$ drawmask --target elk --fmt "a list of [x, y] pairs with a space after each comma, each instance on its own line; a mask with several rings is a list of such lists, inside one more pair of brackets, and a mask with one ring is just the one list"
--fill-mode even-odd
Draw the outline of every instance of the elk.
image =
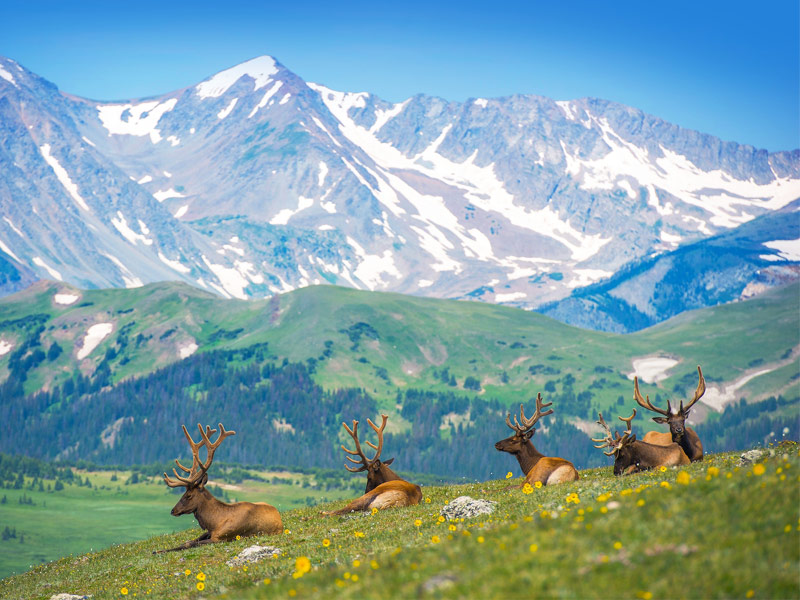
[[542, 409], [552, 405], [552, 402], [543, 404], [540, 392], [536, 399], [536, 411], [532, 417], [526, 419], [523, 404], [520, 405], [520, 420], [514, 415], [514, 424], [511, 423], [510, 413], [507, 414], [506, 423], [515, 433], [511, 436], [496, 443], [495, 448], [500, 451], [508, 452], [516, 457], [526, 478], [526, 482], [532, 485], [538, 481], [545, 485], [550, 485], [579, 480], [579, 475], [573, 464], [565, 459], [554, 457], [547, 457], [538, 452], [530, 440], [535, 433], [535, 426], [540, 418], [553, 413], [552, 409], [542, 413]]
[[[217, 499], [205, 488], [208, 478], [207, 471], [211, 464], [216, 450], [224, 439], [235, 434], [235, 431], [226, 431], [220, 422], [218, 436], [214, 443], [209, 440], [218, 430], [206, 425], [206, 430], [198, 423], [201, 439], [198, 443], [193, 441], [184, 424], [183, 431], [191, 448], [193, 458], [192, 467], [188, 468], [175, 459], [177, 465], [187, 476], [183, 477], [173, 468], [175, 479], [171, 479], [164, 472], [164, 479], [169, 488], [183, 487], [187, 489], [170, 513], [174, 516], [193, 514], [201, 527], [205, 532], [197, 538], [186, 542], [174, 548], [158, 551], [158, 553], [181, 550], [205, 544], [234, 540], [238, 535], [243, 537], [264, 534], [276, 534], [283, 531], [281, 516], [276, 508], [266, 503], [237, 502], [228, 504]], [[199, 455], [200, 449], [205, 445], [207, 456], [205, 462], [201, 462]]]
[[[379, 428], [368, 418], [367, 422], [378, 436], [378, 446], [367, 440], [366, 443], [376, 452], [370, 460], [363, 451], [358, 436], [358, 421], [353, 420], [352, 429], [344, 422], [343, 427], [353, 439], [356, 450], [350, 450], [341, 444], [341, 448], [349, 455], [346, 459], [361, 466], [355, 468], [345, 464], [345, 468], [351, 472], [360, 472], [367, 471], [367, 481], [365, 493], [341, 509], [322, 513], [328, 515], [340, 515], [356, 511], [365, 511], [374, 508], [382, 509], [396, 507], [418, 505], [422, 497], [421, 487], [402, 479], [388, 467], [395, 458], [383, 462], [379, 459], [383, 448], [383, 433], [388, 419], [388, 415], [382, 415], [382, 423]], [[358, 459], [351, 457], [356, 455]]]
[[596, 422], [605, 430], [606, 437], [591, 440], [602, 444], [594, 446], [599, 449], [610, 447], [610, 452], [603, 451], [608, 456], [614, 456], [615, 460], [613, 469], [614, 475], [630, 474], [660, 466], [673, 466], [683, 464], [689, 464], [689, 459], [678, 444], [674, 443], [667, 445], [657, 445], [637, 440], [635, 434], [632, 434], [631, 422], [636, 415], [635, 407], [631, 416], [627, 418], [617, 417], [622, 421], [626, 423], [627, 427], [624, 435], [620, 436], [619, 431], [612, 434], [601, 413], [597, 413], [600, 419]]
[[705, 392], [705, 381], [700, 366], [698, 366], [699, 381], [693, 399], [685, 408], [682, 400], [679, 407], [675, 412], [667, 400], [667, 410], [660, 409], [652, 404], [649, 400], [649, 395], [644, 400], [639, 392], [638, 377], [634, 377], [634, 397], [639, 406], [663, 416], [653, 417], [653, 421], [662, 424], [669, 424], [670, 433], [658, 432], [648, 432], [643, 439], [647, 443], [664, 446], [674, 443], [679, 444], [691, 462], [701, 461], [703, 457], [703, 447], [698, 435], [693, 429], [685, 426], [685, 421], [689, 414], [692, 407]]

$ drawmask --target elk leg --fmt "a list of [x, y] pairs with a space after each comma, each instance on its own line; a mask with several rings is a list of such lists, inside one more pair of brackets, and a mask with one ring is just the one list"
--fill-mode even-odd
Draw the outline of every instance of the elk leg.
[[210, 539], [212, 535], [208, 532], [205, 532], [197, 538], [186, 542], [176, 547], [168, 549], [155, 551], [153, 552], [154, 554], [161, 553], [177, 551], [183, 550], [200, 545], [210, 543], [214, 543], [214, 541]]
[[333, 511], [324, 512], [321, 514], [328, 516], [337, 516], [346, 514], [351, 512], [367, 510], [376, 496], [373, 494], [365, 494], [360, 497], [352, 501], [347, 505], [341, 509]]

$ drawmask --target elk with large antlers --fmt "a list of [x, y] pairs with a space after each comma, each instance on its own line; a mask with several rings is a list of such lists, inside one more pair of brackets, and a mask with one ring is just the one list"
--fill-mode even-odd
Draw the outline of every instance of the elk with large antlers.
[[663, 416], [653, 417], [654, 421], [660, 424], [668, 424], [670, 428], [670, 433], [654, 432], [648, 432], [642, 440], [657, 445], [666, 446], [673, 442], [679, 444], [692, 463], [703, 459], [703, 447], [698, 435], [693, 429], [685, 426], [685, 422], [689, 414], [690, 410], [705, 392], [705, 381], [700, 366], [698, 366], [699, 381], [693, 398], [685, 408], [681, 400], [679, 408], [674, 411], [668, 399], [666, 411], [653, 405], [649, 400], [649, 394], [644, 400], [639, 392], [638, 377], [634, 377], [634, 398], [639, 405]]
[[[353, 420], [352, 428], [343, 422], [344, 428], [353, 439], [356, 450], [349, 450], [344, 445], [340, 446], [348, 455], [346, 459], [361, 466], [355, 467], [344, 465], [351, 472], [367, 472], [367, 481], [365, 494], [351, 502], [340, 510], [323, 513], [329, 515], [340, 515], [356, 511], [415, 505], [419, 503], [422, 497], [420, 486], [413, 484], [402, 479], [388, 467], [395, 458], [381, 462], [380, 457], [383, 447], [383, 433], [388, 419], [388, 415], [382, 415], [382, 423], [379, 428], [368, 418], [367, 422], [377, 435], [378, 445], [365, 441], [376, 452], [371, 459], [364, 454], [358, 436], [358, 421]], [[356, 455], [358, 459], [351, 457]]]
[[633, 409], [633, 413], [629, 418], [617, 417], [627, 424], [626, 432], [622, 436], [617, 432], [612, 433], [601, 413], [597, 413], [600, 419], [596, 422], [605, 430], [605, 437], [598, 439], [592, 438], [592, 441], [601, 443], [596, 448], [601, 449], [607, 447], [611, 448], [610, 452], [603, 451], [608, 456], [614, 456], [615, 460], [613, 471], [615, 475], [629, 474], [662, 466], [674, 466], [682, 464], [689, 464], [689, 460], [679, 445], [675, 443], [668, 445], [657, 445], [637, 440], [635, 434], [632, 434], [631, 422], [636, 415], [636, 409]]
[[[236, 433], [232, 431], [226, 431], [220, 422], [219, 427], [219, 435], [214, 443], [209, 439], [218, 431], [207, 425], [205, 430], [198, 424], [201, 437], [200, 442], [194, 442], [184, 425], [183, 431], [191, 447], [193, 459], [192, 468], [187, 468], [175, 459], [177, 466], [187, 475], [183, 477], [173, 468], [175, 479], [171, 479], [164, 472], [164, 480], [169, 487], [183, 487], [187, 489], [170, 513], [174, 516], [193, 513], [201, 528], [207, 530], [200, 536], [174, 548], [158, 551], [163, 552], [181, 550], [204, 544], [234, 540], [238, 535], [242, 537], [265, 534], [276, 534], [283, 531], [282, 520], [277, 509], [269, 504], [261, 502], [256, 503], [246, 502], [225, 503], [215, 498], [205, 488], [208, 478], [208, 469], [213, 461], [214, 453], [224, 439]], [[200, 449], [205, 446], [207, 454], [205, 462], [200, 461]]]
[[552, 409], [545, 412], [541, 411], [553, 403], [542, 404], [541, 394], [537, 394], [536, 403], [536, 411], [532, 417], [526, 419], [523, 404], [520, 405], [520, 420], [514, 415], [514, 424], [511, 423], [510, 413], [507, 414], [506, 423], [515, 433], [511, 436], [496, 443], [494, 447], [498, 450], [510, 453], [516, 457], [526, 478], [526, 483], [533, 484], [540, 482], [544, 485], [549, 485], [578, 480], [579, 474], [572, 463], [564, 459], [556, 457], [547, 457], [536, 450], [531, 440], [536, 431], [535, 426], [539, 419], [554, 412]]

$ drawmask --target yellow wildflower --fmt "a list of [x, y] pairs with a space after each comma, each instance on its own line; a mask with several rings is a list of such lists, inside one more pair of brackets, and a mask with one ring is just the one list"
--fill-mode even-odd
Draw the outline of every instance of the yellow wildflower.
[[363, 532], [359, 531], [355, 531], [354, 534], [355, 537], [361, 538], [365, 537], [365, 534]]
[[602, 494], [595, 499], [599, 502], [606, 502], [609, 498], [610, 496], [607, 494]]
[[197, 580], [201, 581], [205, 581], [206, 579], [206, 575], [202, 572], [201, 572], [197, 574]]
[[669, 489], [672, 487], [668, 481], [662, 481], [660, 484], [661, 487]]
[[437, 544], [440, 542], [440, 538], [436, 535], [433, 535], [431, 539], [431, 542], [435, 544]]
[[205, 584], [201, 581], [196, 584], [196, 587], [198, 591], [203, 591], [205, 586]]
[[687, 471], [680, 471], [677, 476], [676, 478], [676, 482], [683, 485], [687, 485], [690, 481], [690, 477]]
[[374, 559], [370, 561], [370, 566], [373, 570], [377, 570], [379, 567], [379, 563], [375, 560]]
[[659, 470], [662, 472], [662, 473], [667, 471], [667, 467], [662, 465]]
[[128, 590], [126, 587], [122, 587], [120, 591], [120, 592], [122, 595], [126, 595], [128, 594]]
[[537, 544], [531, 544], [529, 547], [529, 551], [532, 553], [534, 553], [538, 551], [538, 547]]
[[241, 540], [241, 536], [239, 535], [237, 535], [235, 539], [238, 541]]
[[373, 515], [377, 514], [378, 510], [378, 508], [377, 507], [373, 507], [371, 511], [372, 516]]
[[764, 474], [765, 470], [765, 469], [764, 465], [759, 463], [760, 464], [756, 464], [753, 468], [753, 474], [757, 476], [760, 476]]
[[441, 515], [440, 515], [437, 520], [438, 523], [443, 523], [445, 521], [445, 517]]
[[305, 556], [301, 556], [296, 559], [295, 569], [299, 572], [303, 574], [309, 572], [311, 568], [311, 564], [309, 559]]
[[355, 559], [352, 564], [354, 568], [358, 568], [359, 567], [361, 563], [360, 560], [356, 559]]
[[191, 574], [191, 570], [187, 569], [184, 572], [185, 575], [187, 576]]
[[645, 504], [645, 500], [641, 498], [637, 501], [637, 506], [641, 507], [642, 506]]
[[456, 525], [452, 524], [450, 524], [448, 528], [451, 531], [456, 531], [457, 529]]
[[718, 476], [720, 471], [718, 467], [714, 466], [710, 466], [707, 470], [707, 474], [712, 477], [714, 477]]
[[620, 550], [622, 547], [622, 543], [618, 541], [616, 541], [613, 546], [615, 550]]
[[754, 590], [752, 589], [751, 589], [746, 592], [746, 598], [753, 598], [755, 594]]
[[542, 485], [543, 485], [541, 481], [537, 481], [534, 483], [534, 487], [538, 489], [542, 487]]
[[329, 547], [331, 543], [329, 539], [325, 538], [322, 542], [323, 547], [327, 548], [328, 547]]
[[477, 539], [478, 543], [484, 543], [485, 540], [483, 536], [478, 536]]
[[428, 497], [426, 498], [425, 499], [425, 503], [430, 503], [431, 501], [432, 500]]
[[351, 579], [353, 582], [357, 582], [359, 578], [360, 577], [356, 574], [353, 574], [351, 578]]
[[265, 578], [263, 581], [263, 582], [265, 585], [269, 585], [271, 583], [271, 579], [269, 578]]
[[513, 473], [510, 471], [506, 474], [506, 479], [509, 479], [513, 477]]
[[530, 494], [533, 492], [533, 488], [530, 484], [526, 482], [523, 486], [521, 491], [525, 494]]

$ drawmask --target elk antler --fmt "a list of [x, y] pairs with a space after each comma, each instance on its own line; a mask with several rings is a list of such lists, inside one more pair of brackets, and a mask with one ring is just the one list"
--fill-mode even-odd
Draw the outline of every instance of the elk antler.
[[599, 442], [602, 444], [594, 446], [595, 448], [602, 449], [606, 447], [611, 447], [613, 448], [611, 452], [603, 452], [608, 456], [615, 455], [615, 441], [613, 436], [601, 413], [598, 413], [599, 419], [597, 422], [606, 432], [606, 436], [600, 439], [590, 438], [593, 442]]
[[347, 449], [344, 445], [341, 445], [342, 450], [351, 455], [359, 456], [361, 460], [357, 460], [348, 456], [344, 457], [348, 460], [361, 466], [357, 468], [351, 467], [345, 464], [345, 468], [352, 472], [360, 472], [368, 469], [371, 464], [378, 460], [382, 452], [383, 440], [383, 433], [388, 419], [388, 415], [382, 414], [382, 424], [378, 428], [368, 417], [367, 422], [376, 433], [378, 437], [378, 445], [372, 444], [368, 439], [365, 443], [376, 451], [372, 459], [367, 458], [362, 449], [358, 437], [358, 421], [354, 419], [352, 429], [345, 423], [343, 423], [344, 428], [353, 439], [356, 447], [355, 451]]
[[[524, 433], [534, 426], [542, 416], [546, 416], [553, 413], [553, 409], [541, 413], [543, 407], [544, 408], [551, 406], [553, 402], [547, 403], [543, 403], [539, 392], [536, 399], [536, 410], [533, 416], [529, 418], [525, 417], [523, 404], [520, 405], [520, 420], [514, 415], [514, 423], [512, 426], [510, 412], [507, 413], [506, 422], [510, 428], [520, 434]], [[519, 424], [521, 420], [522, 425]]]
[[632, 431], [631, 421], [635, 418], [636, 414], [636, 409], [634, 408], [631, 416], [627, 418], [624, 418], [618, 415], [618, 419], [626, 423], [627, 427], [624, 435], [629, 435]]
[[642, 397], [639, 391], [638, 382], [638, 377], [634, 377], [634, 398], [638, 404], [642, 407], [646, 409], [668, 417], [670, 413], [669, 410], [670, 406], [668, 401], [668, 410], [666, 411], [659, 408], [653, 405], [649, 400], [649, 395], [647, 395], [646, 401]]
[[[190, 444], [193, 459], [191, 468], [187, 468], [175, 459], [176, 464], [183, 472], [190, 474], [186, 477], [180, 476], [174, 467], [173, 472], [177, 481], [169, 478], [166, 473], [162, 474], [168, 487], [189, 487], [195, 485], [207, 471], [213, 460], [214, 453], [224, 439], [235, 434], [235, 431], [225, 431], [224, 426], [219, 422], [219, 435], [215, 442], [210, 442], [210, 436], [216, 434], [218, 430], [207, 425], [205, 432], [199, 423], [198, 427], [202, 440], [198, 442], [194, 442], [184, 425], [182, 426], [184, 434]], [[208, 451], [205, 463], [200, 462], [199, 451], [204, 445]]]
[[694, 396], [692, 400], [687, 407], [683, 408], [683, 401], [681, 401], [680, 407], [680, 411], [683, 413], [687, 412], [700, 398], [704, 394], [705, 390], [705, 381], [699, 364], [697, 368], [698, 370], [699, 378], [698, 385], [695, 392]]

